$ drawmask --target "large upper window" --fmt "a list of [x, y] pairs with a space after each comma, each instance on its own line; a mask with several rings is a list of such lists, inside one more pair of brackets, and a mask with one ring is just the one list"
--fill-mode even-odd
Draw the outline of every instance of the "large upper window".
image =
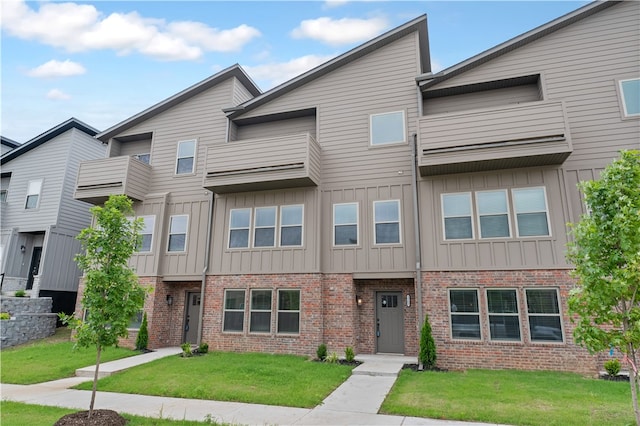
[[547, 341], [556, 342], [562, 342], [563, 338], [557, 290], [555, 289], [526, 289], [527, 309], [531, 341], [536, 342], [543, 342]]
[[549, 236], [548, 214], [545, 191], [541, 186], [536, 188], [512, 189], [514, 208], [517, 225], [518, 237], [541, 236]]
[[452, 339], [465, 339], [480, 340], [481, 336], [480, 325], [480, 320], [478, 298], [478, 291], [474, 289], [466, 289], [462, 290], [449, 290], [451, 326]]
[[444, 231], [445, 239], [468, 239], [473, 238], [472, 211], [471, 202], [471, 193], [457, 193], [455, 194], [442, 194], [442, 203], [444, 226]]
[[487, 289], [487, 300], [489, 320], [490, 336], [492, 340], [509, 340], [520, 341], [520, 329], [518, 309], [516, 290]]
[[374, 220], [375, 244], [389, 244], [400, 243], [400, 204], [398, 200], [392, 200], [388, 201], [378, 201], [374, 202]]
[[276, 207], [261, 207], [255, 209], [254, 240], [254, 247], [275, 247], [276, 216]]
[[177, 152], [176, 167], [176, 174], [190, 174], [194, 172], [195, 166], [196, 140], [190, 140], [178, 142]]
[[358, 245], [358, 203], [345, 203], [343, 204], [334, 204], [333, 209], [334, 233], [334, 245], [338, 246], [343, 245]]
[[140, 231], [141, 239], [140, 243], [137, 248], [137, 252], [151, 252], [152, 250], [153, 235], [155, 223], [155, 216], [143, 216], [139, 217], [143, 220], [143, 225]]
[[498, 191], [485, 191], [476, 193], [479, 222], [480, 238], [487, 238], [510, 237], [509, 215], [508, 211], [507, 194], [503, 189]]
[[250, 325], [250, 332], [254, 332], [267, 333], [271, 331], [271, 310], [272, 290], [251, 290]]
[[372, 114], [370, 117], [370, 125], [371, 145], [375, 146], [407, 142], [406, 141], [406, 136], [405, 115], [404, 111], [395, 111], [397, 112], [392, 112], [377, 114]]
[[300, 313], [300, 290], [278, 290], [278, 307], [277, 330], [278, 333], [299, 333]]
[[640, 79], [633, 79], [621, 80], [619, 83], [622, 103], [624, 115], [625, 117], [640, 116]]
[[42, 179], [29, 181], [28, 186], [26, 199], [25, 204], [25, 209], [34, 209], [38, 207], [41, 192], [42, 184]]
[[186, 245], [188, 222], [188, 215], [176, 215], [170, 217], [170, 225], [168, 247], [168, 252], [182, 252], [186, 250]]
[[249, 247], [249, 240], [251, 216], [251, 208], [245, 208], [243, 209], [232, 209], [230, 212], [229, 239], [229, 248], [245, 248]]
[[242, 332], [244, 327], [245, 290], [226, 290], [225, 293], [224, 310], [223, 331]]
[[303, 205], [290, 205], [280, 207], [280, 246], [302, 246], [303, 224]]

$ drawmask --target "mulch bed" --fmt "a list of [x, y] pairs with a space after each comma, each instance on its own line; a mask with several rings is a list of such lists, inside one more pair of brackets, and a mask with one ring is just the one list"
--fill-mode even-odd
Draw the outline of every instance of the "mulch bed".
[[601, 379], [609, 381], [624, 381], [629, 382], [631, 378], [627, 375], [620, 375], [612, 376], [607, 374], [603, 374], [599, 376]]
[[93, 410], [93, 412], [90, 419], [88, 416], [90, 411], [83, 411], [66, 415], [59, 419], [53, 426], [126, 426], [127, 420], [115, 411], [103, 409]]
[[402, 369], [409, 369], [416, 372], [427, 371], [445, 372], [449, 370], [435, 367], [430, 369], [426, 369], [420, 370], [418, 369], [419, 365], [417, 364], [404, 364]]

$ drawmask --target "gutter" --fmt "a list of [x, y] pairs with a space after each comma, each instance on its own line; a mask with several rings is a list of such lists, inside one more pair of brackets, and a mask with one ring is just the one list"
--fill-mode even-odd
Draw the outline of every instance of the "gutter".
[[199, 346], [202, 342], [202, 338], [203, 322], [205, 299], [206, 275], [208, 268], [210, 256], [211, 233], [212, 229], [212, 220], [214, 204], [213, 192], [209, 192], [209, 207], [207, 227], [207, 234], [205, 250], [205, 254], [204, 267], [202, 273], [202, 278], [200, 292], [200, 298], [199, 317], [197, 335], [197, 342]]

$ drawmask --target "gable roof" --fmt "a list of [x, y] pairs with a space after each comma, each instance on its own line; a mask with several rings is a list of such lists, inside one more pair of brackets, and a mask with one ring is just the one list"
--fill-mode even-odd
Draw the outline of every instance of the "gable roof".
[[88, 125], [77, 119], [72, 117], [64, 122], [50, 129], [30, 140], [7, 152], [0, 157], [0, 164], [4, 164], [9, 161], [45, 143], [73, 128], [75, 128], [93, 137], [98, 133], [98, 130]]
[[433, 86], [481, 65], [489, 61], [541, 38], [556, 31], [621, 2], [617, 0], [609, 0], [605, 1], [595, 1], [560, 17], [509, 40], [435, 74], [427, 73], [416, 77], [416, 80], [423, 91]]
[[98, 134], [96, 137], [100, 140], [106, 143], [112, 137], [171, 108], [191, 98], [232, 77], [235, 77], [240, 80], [253, 96], [260, 95], [261, 91], [240, 65], [235, 64], [195, 84], [180, 92], [117, 124]]
[[427, 23], [426, 15], [422, 15], [373, 39], [302, 74], [236, 107], [225, 109], [228, 118], [232, 119], [258, 107], [298, 88], [335, 70], [401, 38], [413, 32], [418, 32], [419, 37], [420, 63], [422, 72], [428, 72], [431, 66], [428, 42]]
[[3, 136], [0, 136], [0, 142], [1, 144], [9, 147], [12, 149], [17, 147], [21, 144], [13, 140]]

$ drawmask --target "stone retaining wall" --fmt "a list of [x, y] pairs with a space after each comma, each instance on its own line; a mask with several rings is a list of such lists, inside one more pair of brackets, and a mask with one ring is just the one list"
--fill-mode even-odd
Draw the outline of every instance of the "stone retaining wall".
[[12, 318], [8, 320], [0, 320], [0, 346], [4, 348], [51, 336], [55, 333], [57, 314], [51, 313], [52, 303], [52, 298], [48, 297], [44, 298], [19, 298], [2, 296], [0, 299], [0, 312], [8, 312]]

